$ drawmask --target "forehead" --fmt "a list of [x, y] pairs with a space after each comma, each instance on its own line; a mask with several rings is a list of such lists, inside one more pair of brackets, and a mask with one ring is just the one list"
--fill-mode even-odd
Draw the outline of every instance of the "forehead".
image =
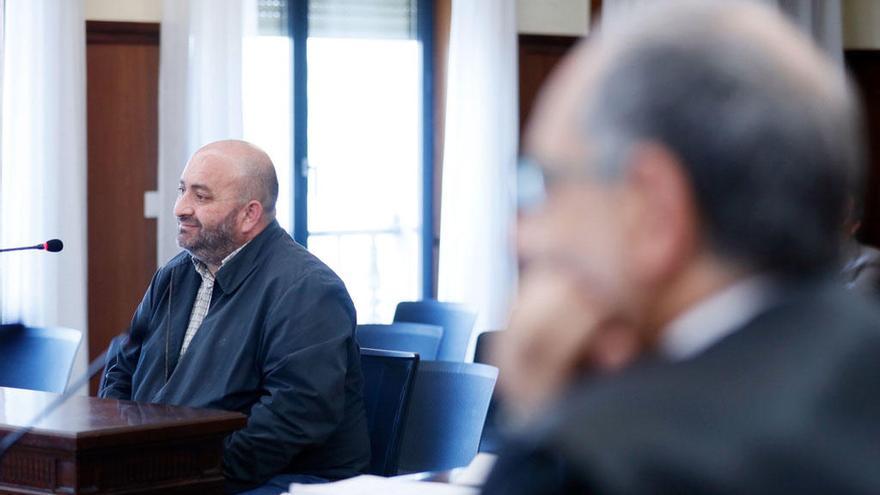
[[202, 151], [193, 156], [184, 169], [180, 178], [181, 182], [189, 184], [196, 184], [217, 190], [221, 190], [235, 185], [238, 174], [237, 166], [230, 159], [220, 154], [207, 151]]
[[584, 120], [589, 99], [594, 89], [598, 71], [599, 61], [592, 47], [582, 44], [558, 66], [545, 85], [535, 105], [532, 118], [527, 127], [524, 143], [524, 149], [527, 154], [538, 159], [545, 168], [566, 169], [585, 166], [590, 149], [589, 138]]

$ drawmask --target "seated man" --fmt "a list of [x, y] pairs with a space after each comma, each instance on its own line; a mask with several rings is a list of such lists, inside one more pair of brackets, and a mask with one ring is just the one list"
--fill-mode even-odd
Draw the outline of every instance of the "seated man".
[[227, 437], [223, 469], [231, 492], [267, 483], [277, 487], [254, 493], [281, 493], [291, 481], [316, 481], [349, 477], [362, 472], [369, 464], [369, 447], [363, 402], [359, 350], [354, 338], [355, 310], [343, 283], [328, 267], [295, 242], [274, 220], [278, 184], [273, 164], [262, 150], [242, 141], [220, 141], [205, 146], [195, 153], [182, 173], [174, 213], [178, 220], [178, 244], [185, 250], [157, 271], [132, 320], [131, 342], [108, 370], [101, 397], [239, 411], [249, 416], [246, 427]]
[[531, 207], [523, 210], [518, 231], [523, 270], [520, 298], [498, 352], [500, 387], [519, 418], [520, 436], [504, 451], [485, 486], [485, 494], [790, 493], [880, 493], [880, 311], [863, 296], [843, 288], [837, 278], [843, 216], [850, 189], [859, 179], [859, 115], [843, 71], [776, 13], [756, 2], [657, 2], [593, 36], [562, 64], [541, 97], [525, 146], [543, 174], [532, 174]]

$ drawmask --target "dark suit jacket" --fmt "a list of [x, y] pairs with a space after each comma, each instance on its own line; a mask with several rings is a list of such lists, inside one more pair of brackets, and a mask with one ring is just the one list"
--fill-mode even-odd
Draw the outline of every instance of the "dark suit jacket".
[[880, 493], [880, 313], [857, 294], [827, 283], [793, 291], [787, 291], [782, 300], [721, 341], [695, 357], [681, 362], [645, 361], [621, 373], [581, 383], [533, 435], [508, 446], [486, 484], [484, 494], [627, 493]]
[[847, 287], [851, 289], [859, 290], [873, 297], [880, 297], [880, 250], [873, 247], [853, 242], [853, 246], [850, 250], [852, 254], [842, 270], [842, 274]]

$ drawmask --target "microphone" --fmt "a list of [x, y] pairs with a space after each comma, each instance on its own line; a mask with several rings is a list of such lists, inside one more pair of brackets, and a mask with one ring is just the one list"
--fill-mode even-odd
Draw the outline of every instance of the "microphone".
[[48, 252], [60, 252], [63, 248], [63, 242], [58, 239], [52, 239], [43, 243], [31, 246], [10, 248], [4, 248], [0, 249], [0, 253], [5, 252], [17, 251], [26, 250], [44, 250]]

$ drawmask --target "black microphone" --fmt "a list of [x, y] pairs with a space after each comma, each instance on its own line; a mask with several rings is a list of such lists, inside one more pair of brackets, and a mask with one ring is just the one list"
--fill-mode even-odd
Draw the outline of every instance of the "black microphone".
[[[0, 439], [0, 462], [13, 445], [18, 442], [21, 438], [31, 431], [43, 420], [63, 404], [82, 387], [89, 383], [90, 379], [103, 369], [112, 345], [112, 340], [111, 345], [88, 365], [86, 372], [80, 377], [69, 385], [64, 392], [60, 394], [43, 409], [23, 426], [18, 429], [7, 434]], [[117, 353], [121, 353], [129, 346], [138, 344], [140, 340], [134, 340], [129, 332], [119, 334], [125, 338]], [[62, 242], [55, 239], [59, 244]]]
[[44, 250], [50, 252], [60, 252], [63, 248], [63, 242], [58, 239], [52, 239], [43, 243], [31, 246], [11, 248], [4, 248], [0, 249], [0, 253], [5, 252], [17, 251], [26, 250]]

